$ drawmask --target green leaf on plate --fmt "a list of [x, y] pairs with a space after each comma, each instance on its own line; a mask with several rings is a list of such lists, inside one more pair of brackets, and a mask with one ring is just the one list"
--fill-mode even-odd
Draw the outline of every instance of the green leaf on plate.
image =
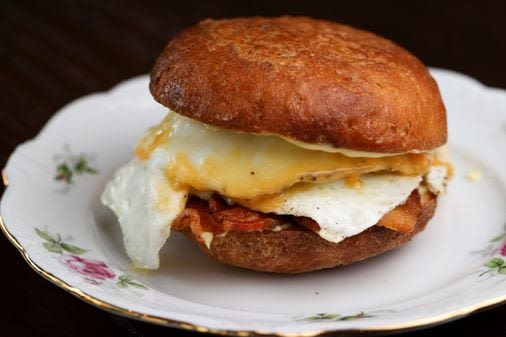
[[126, 282], [131, 286], [132, 286], [136, 288], [147, 290], [149, 289], [145, 286], [139, 283], [134, 282], [132, 281], [128, 281], [130, 282]]
[[141, 284], [134, 281], [133, 277], [127, 274], [125, 274], [118, 277], [118, 279], [119, 281], [117, 283], [118, 287], [122, 288], [126, 288], [129, 286], [131, 286], [140, 289], [148, 290], [149, 289], [145, 286]]
[[361, 312], [361, 313], [351, 316], [352, 318], [350, 319], [358, 319], [374, 317], [374, 315], [368, 314]]
[[124, 274], [124, 275], [119, 276], [119, 280], [125, 282], [129, 282], [133, 280], [133, 277], [129, 275]]
[[90, 174], [97, 174], [98, 172], [98, 170], [94, 168], [88, 167], [87, 169], [86, 167], [86, 172]]
[[37, 228], [35, 228], [35, 230], [38, 236], [45, 240], [50, 242], [55, 243], [58, 241], [49, 234], [48, 233]]
[[53, 178], [57, 180], [62, 180], [66, 182], [67, 183], [71, 183], [72, 181], [73, 174], [72, 170], [68, 167], [68, 165], [64, 163], [57, 166], [56, 170], [57, 172], [55, 177]]
[[322, 316], [322, 319], [329, 320], [331, 320], [336, 318], [340, 315], [334, 314], [326, 314]]
[[502, 274], [506, 274], [506, 266], [501, 266], [498, 270], [499, 273]]
[[484, 265], [490, 268], [495, 268], [500, 267], [504, 265], [504, 260], [501, 258], [494, 258], [490, 260]]
[[87, 250], [65, 243], [61, 243], [60, 246], [65, 250], [69, 252], [78, 255], [83, 254], [88, 251]]
[[319, 313], [318, 314], [306, 317], [305, 320], [313, 321], [326, 320], [332, 320], [336, 319], [339, 315], [335, 314]]
[[63, 252], [63, 251], [59, 244], [52, 242], [44, 242], [43, 245], [48, 251], [55, 253], [62, 254]]
[[124, 288], [128, 288], [128, 284], [124, 283], [126, 282], [118, 281], [116, 284], [118, 287], [124, 289]]
[[80, 174], [84, 172], [87, 166], [87, 162], [85, 158], [81, 157], [82, 158], [79, 158], [77, 162], [74, 166], [74, 171], [75, 169], [76, 173]]
[[496, 242], [501, 241], [506, 238], [506, 233], [502, 233], [504, 234], [501, 234], [497, 236], [490, 240], [492, 242]]
[[96, 169], [89, 166], [88, 167], [88, 162], [86, 158], [82, 157], [78, 159], [78, 160], [74, 167], [75, 172], [78, 174], [88, 173], [91, 174], [96, 174], [97, 172], [97, 170]]

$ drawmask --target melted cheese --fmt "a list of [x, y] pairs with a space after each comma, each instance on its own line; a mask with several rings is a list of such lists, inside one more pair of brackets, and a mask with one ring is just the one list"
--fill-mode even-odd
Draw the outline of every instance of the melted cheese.
[[[297, 146], [305, 149], [335, 153], [340, 153], [348, 157], [361, 157], [376, 158], [390, 156], [402, 155], [404, 153], [379, 153], [363, 151], [359, 151], [340, 148], [336, 148], [330, 145], [326, 144], [313, 144], [304, 142], [286, 137], [280, 137], [280, 138]], [[410, 151], [407, 153], [421, 153], [421, 151], [415, 150], [414, 151]]]
[[169, 180], [179, 186], [190, 187], [198, 191], [215, 191], [227, 197], [249, 199], [268, 194], [278, 193], [298, 182], [320, 183], [337, 180], [351, 175], [356, 176], [369, 172], [386, 171], [415, 176], [421, 175], [427, 171], [434, 158], [429, 153], [395, 155], [379, 157], [349, 157], [341, 153], [306, 149], [275, 136], [263, 136], [236, 132], [210, 126], [170, 112], [163, 122], [151, 130], [145, 138], [141, 140], [136, 150], [136, 154], [139, 159], [146, 160], [156, 151], [164, 154], [166, 165], [165, 171]]

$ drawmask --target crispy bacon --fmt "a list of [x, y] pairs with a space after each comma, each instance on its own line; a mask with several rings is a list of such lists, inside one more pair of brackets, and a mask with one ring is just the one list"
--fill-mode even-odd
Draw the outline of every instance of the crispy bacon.
[[198, 239], [203, 232], [210, 232], [216, 235], [230, 231], [247, 232], [268, 230], [283, 223], [282, 217], [260, 213], [238, 205], [229, 205], [221, 198], [214, 193], [208, 201], [203, 200], [196, 197], [191, 197], [188, 202], [186, 209], [182, 212], [173, 225], [173, 229], [177, 231], [182, 231], [188, 228], [193, 232]]
[[[292, 223], [306, 228], [315, 232], [319, 232], [320, 228], [317, 222], [308, 217], [286, 216], [281, 216], [273, 214], [267, 214], [251, 210], [239, 205], [229, 205], [219, 196], [214, 193], [208, 201], [192, 196], [189, 200], [186, 208], [175, 221], [172, 228], [177, 231], [183, 231], [189, 228], [196, 237], [201, 239], [202, 234], [206, 232], [212, 233], [216, 235], [230, 231], [247, 232], [269, 230], [279, 225], [286, 223]], [[404, 233], [412, 231], [415, 225], [422, 208], [420, 195], [416, 189], [409, 197], [404, 204], [398, 206], [393, 210], [381, 218], [377, 225], [381, 226]]]
[[298, 217], [294, 216], [293, 219], [293, 221], [297, 224], [315, 232], [319, 232], [320, 231], [320, 227], [318, 223], [312, 219], [307, 217]]
[[382, 217], [379, 221], [377, 225], [381, 226], [404, 233], [411, 232], [414, 228], [419, 215], [422, 210], [421, 200], [419, 192], [416, 190], [413, 191], [404, 204], [398, 206], [394, 209]]
[[220, 211], [214, 214], [215, 219], [223, 224], [223, 231], [232, 231], [249, 232], [259, 230], [263, 230], [274, 227], [280, 223], [278, 219], [258, 212], [253, 211], [243, 207], [237, 206], [226, 210]]

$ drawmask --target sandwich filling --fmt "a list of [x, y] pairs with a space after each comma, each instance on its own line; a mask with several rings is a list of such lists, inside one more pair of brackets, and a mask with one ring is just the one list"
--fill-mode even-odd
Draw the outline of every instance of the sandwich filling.
[[[151, 130], [138, 144], [135, 157], [115, 174], [102, 196], [102, 202], [116, 213], [121, 227], [127, 252], [136, 267], [154, 269], [159, 267], [159, 251], [169, 236], [171, 229], [182, 230], [196, 214], [190, 210], [209, 208], [219, 210], [219, 219], [227, 219], [208, 223], [221, 224], [200, 228], [190, 227], [209, 248], [215, 235], [226, 235], [227, 231], [282, 230], [290, 223], [300, 224], [314, 231], [326, 240], [337, 243], [380, 223], [385, 215], [408, 200], [415, 190], [422, 188], [436, 194], [444, 192], [447, 178], [452, 174], [444, 149], [423, 152], [399, 154], [385, 154], [339, 149], [324, 145], [307, 144], [270, 135], [248, 134], [215, 127], [193, 120], [170, 111], [166, 118]], [[410, 231], [409, 227], [392, 225], [386, 226], [395, 230]]]

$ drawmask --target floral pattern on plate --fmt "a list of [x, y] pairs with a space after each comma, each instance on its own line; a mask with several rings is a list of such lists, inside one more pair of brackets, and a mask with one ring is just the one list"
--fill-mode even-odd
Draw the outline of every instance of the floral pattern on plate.
[[86, 153], [74, 154], [68, 145], [64, 145], [62, 152], [54, 156], [56, 164], [54, 180], [63, 182], [68, 189], [75, 181], [76, 175], [91, 174], [93, 175], [98, 173], [97, 169], [91, 166], [90, 162], [94, 161], [94, 156]]
[[296, 319], [300, 321], [319, 322], [324, 321], [350, 321], [359, 319], [363, 319], [373, 317], [376, 315], [369, 314], [364, 312], [360, 312], [355, 314], [349, 315], [344, 315], [332, 313], [320, 313], [312, 315], [306, 316]]
[[491, 239], [487, 247], [481, 250], [473, 252], [475, 254], [479, 254], [483, 257], [492, 257], [486, 261], [480, 271], [479, 276], [480, 278], [485, 277], [489, 278], [493, 276], [500, 275], [506, 276], [506, 263], [505, 259], [506, 255], [506, 222], [503, 227], [503, 232]]
[[132, 276], [125, 274], [118, 276], [104, 261], [78, 256], [87, 253], [87, 250], [68, 243], [63, 241], [60, 234], [51, 234], [38, 228], [34, 228], [37, 235], [45, 241], [41, 245], [49, 252], [60, 255], [58, 259], [60, 263], [72, 271], [84, 276], [84, 280], [89, 283], [95, 285], [100, 285], [109, 280], [116, 280], [116, 286], [121, 289], [132, 287], [145, 290], [148, 290], [148, 287], [134, 280]]

